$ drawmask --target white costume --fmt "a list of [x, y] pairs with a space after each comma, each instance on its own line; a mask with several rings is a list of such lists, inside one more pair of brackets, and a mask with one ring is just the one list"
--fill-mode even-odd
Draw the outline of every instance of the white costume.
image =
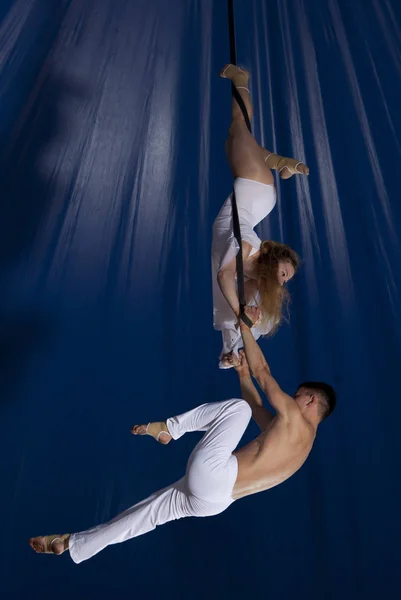
[[[243, 346], [240, 331], [236, 329], [236, 318], [231, 308], [222, 294], [217, 278], [218, 271], [238, 254], [239, 247], [233, 233], [231, 194], [224, 203], [213, 224], [212, 253], [212, 268], [214, 319], [214, 329], [222, 331], [223, 341], [223, 349], [219, 358], [232, 351], [237, 355], [239, 348]], [[260, 222], [272, 211], [276, 202], [276, 193], [273, 185], [267, 185], [251, 180], [240, 178], [235, 178], [234, 187], [238, 209], [242, 241], [248, 242], [252, 247], [250, 257], [260, 249], [261, 241], [253, 229]], [[265, 326], [253, 327], [251, 330], [256, 340], [262, 335], [268, 333], [273, 325], [269, 323]], [[258, 305], [259, 297], [257, 293], [255, 299], [248, 304], [252, 305]], [[220, 361], [219, 368], [227, 368]]]
[[75, 563], [79, 563], [90, 558], [111, 544], [116, 544], [146, 533], [167, 522], [189, 516], [202, 517], [215, 515], [221, 513], [233, 503], [232, 492], [237, 477], [238, 465], [236, 457], [232, 454], [243, 435], [251, 416], [251, 409], [244, 400], [232, 399], [226, 401], [202, 405], [186, 413], [167, 420], [168, 430], [174, 440], [191, 431], [202, 431], [206, 432], [191, 454], [187, 466], [186, 475], [176, 483], [156, 493], [125, 511], [109, 522], [83, 532], [72, 534], [69, 541], [70, 556]]

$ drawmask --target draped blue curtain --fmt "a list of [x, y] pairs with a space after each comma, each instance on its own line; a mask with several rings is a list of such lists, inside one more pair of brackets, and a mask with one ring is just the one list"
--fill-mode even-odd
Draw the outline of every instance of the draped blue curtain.
[[[239, 395], [235, 372], [218, 372], [219, 335], [212, 329], [210, 265], [211, 224], [233, 184], [223, 149], [230, 118], [230, 85], [217, 76], [229, 55], [226, 3], [207, 0], [56, 0], [0, 0], [0, 341], [1, 547], [2, 589], [5, 598], [118, 598], [127, 595], [184, 599], [265, 597], [271, 600], [398, 597], [401, 591], [399, 562], [401, 529], [400, 358], [401, 351], [400, 268], [401, 4], [396, 0], [235, 0], [237, 61], [251, 70], [255, 137], [266, 147], [307, 162], [311, 176], [277, 183], [279, 199], [274, 213], [258, 229], [259, 236], [285, 241], [300, 253], [304, 265], [290, 286], [292, 298], [290, 317], [274, 338], [260, 342], [275, 376], [289, 394], [301, 379], [323, 379], [335, 385], [339, 408], [321, 427], [312, 454], [301, 470], [281, 486], [237, 502], [224, 514], [208, 519], [188, 519], [163, 526], [146, 536], [109, 549], [78, 567], [65, 555], [59, 558], [36, 556], [26, 543], [29, 536], [85, 529], [107, 519], [182, 475], [196, 433], [164, 448], [148, 438], [131, 438], [130, 425], [160, 419], [203, 403]], [[244, 442], [258, 434], [251, 423]]]

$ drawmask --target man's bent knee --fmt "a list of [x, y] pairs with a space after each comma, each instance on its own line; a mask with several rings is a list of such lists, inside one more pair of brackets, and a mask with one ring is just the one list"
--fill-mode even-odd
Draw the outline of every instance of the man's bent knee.
[[239, 398], [233, 398], [232, 401], [235, 405], [237, 409], [238, 410], [245, 413], [246, 414], [251, 415], [252, 411], [249, 404], [243, 399]]

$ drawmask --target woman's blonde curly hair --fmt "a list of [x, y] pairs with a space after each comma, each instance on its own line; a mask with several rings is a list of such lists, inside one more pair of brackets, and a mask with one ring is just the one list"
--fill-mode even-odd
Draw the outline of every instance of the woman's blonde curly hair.
[[286, 245], [281, 243], [269, 240], [264, 240], [260, 247], [260, 253], [257, 260], [257, 268], [256, 272], [257, 286], [260, 297], [259, 305], [262, 311], [263, 317], [263, 324], [270, 322], [273, 326], [268, 335], [273, 335], [283, 319], [283, 313], [290, 300], [290, 296], [288, 291], [285, 286], [281, 286], [278, 280], [278, 268], [279, 262], [287, 262], [291, 264], [296, 272], [300, 264], [300, 260], [296, 252]]

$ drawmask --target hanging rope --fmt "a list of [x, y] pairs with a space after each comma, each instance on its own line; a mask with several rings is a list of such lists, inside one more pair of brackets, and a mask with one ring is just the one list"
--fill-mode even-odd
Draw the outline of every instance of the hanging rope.
[[[232, 198], [232, 206], [233, 232], [239, 246], [239, 250], [236, 256], [237, 285], [240, 310], [240, 318], [248, 327], [252, 327], [253, 323], [247, 316], [245, 312], [246, 303], [244, 285], [243, 257], [242, 256], [242, 242], [236, 197], [234, 188], [233, 187]], [[233, 0], [228, 0], [228, 19], [230, 47], [230, 60], [231, 64], [236, 65], [236, 49], [235, 36], [234, 15]], [[248, 130], [252, 133], [250, 121], [245, 104], [238, 91], [232, 82], [232, 94], [239, 106], [243, 114]]]

